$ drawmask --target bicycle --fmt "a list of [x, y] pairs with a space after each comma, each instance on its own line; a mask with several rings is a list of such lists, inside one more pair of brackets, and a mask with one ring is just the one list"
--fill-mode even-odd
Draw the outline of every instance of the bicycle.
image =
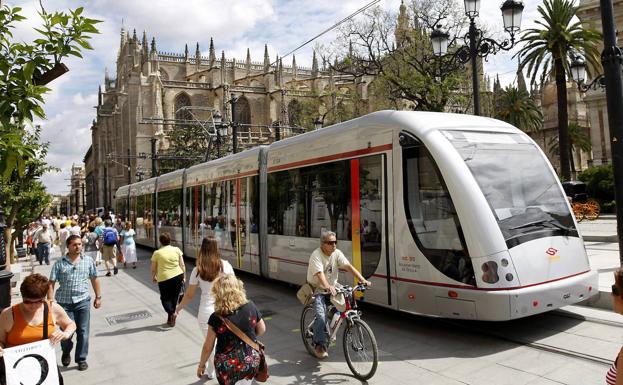
[[[356, 287], [344, 286], [335, 291], [344, 295], [346, 308], [344, 312], [339, 313], [333, 304], [327, 305], [328, 320], [325, 320], [326, 324], [327, 341], [334, 342], [337, 338], [337, 333], [342, 324], [346, 325], [343, 334], [343, 347], [346, 361], [351, 371], [356, 378], [364, 381], [369, 379], [375, 374], [378, 364], [378, 346], [374, 335], [371, 329], [361, 318], [362, 313], [358, 310], [354, 292], [362, 292], [366, 291], [366, 286], [360, 283]], [[316, 317], [312, 302], [303, 308], [300, 323], [301, 336], [308, 353], [315, 357], [315, 352], [313, 344], [314, 324]]]

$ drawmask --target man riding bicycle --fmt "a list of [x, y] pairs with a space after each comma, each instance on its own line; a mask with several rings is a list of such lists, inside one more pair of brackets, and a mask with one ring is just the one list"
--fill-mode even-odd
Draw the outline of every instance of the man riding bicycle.
[[368, 286], [372, 284], [364, 278], [356, 268], [352, 266], [341, 251], [337, 247], [336, 233], [329, 231], [323, 232], [320, 239], [321, 243], [320, 247], [314, 250], [311, 255], [309, 261], [307, 275], [307, 281], [315, 288], [314, 292], [315, 296], [314, 309], [317, 316], [314, 325], [313, 342], [315, 346], [315, 353], [318, 358], [328, 358], [327, 347], [328, 342], [326, 336], [326, 313], [327, 305], [330, 301], [331, 295], [336, 295], [336, 287], [338, 279], [339, 267], [349, 271], [363, 284]]

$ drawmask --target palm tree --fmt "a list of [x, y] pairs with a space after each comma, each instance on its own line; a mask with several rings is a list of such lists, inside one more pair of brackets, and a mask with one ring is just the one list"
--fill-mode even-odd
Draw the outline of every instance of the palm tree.
[[[575, 170], [573, 158], [573, 150], [588, 153], [592, 150], [591, 138], [585, 132], [583, 128], [576, 122], [569, 122], [568, 127], [568, 131], [570, 147], [569, 153], [570, 165], [571, 169]], [[552, 137], [547, 146], [549, 149], [550, 154], [559, 154], [559, 138]]]
[[500, 92], [495, 103], [496, 112], [495, 117], [511, 124], [519, 128], [525, 132], [536, 132], [541, 128], [543, 121], [543, 116], [541, 110], [530, 96], [527, 91], [519, 90], [512, 86], [508, 86]]
[[557, 90], [558, 120], [561, 177], [565, 180], [570, 180], [569, 142], [566, 80], [569, 73], [569, 56], [577, 52], [582, 52], [591, 69], [597, 70], [600, 68], [599, 59], [599, 53], [596, 46], [601, 36], [599, 32], [589, 29], [584, 29], [579, 21], [574, 21], [577, 9], [574, 5], [572, 0], [546, 0], [537, 9], [543, 18], [536, 21], [538, 27], [526, 30], [523, 34], [521, 41], [525, 43], [516, 55], [521, 55], [523, 62], [522, 67], [526, 66], [533, 85], [538, 74], [542, 75], [541, 79], [550, 74], [555, 76]]

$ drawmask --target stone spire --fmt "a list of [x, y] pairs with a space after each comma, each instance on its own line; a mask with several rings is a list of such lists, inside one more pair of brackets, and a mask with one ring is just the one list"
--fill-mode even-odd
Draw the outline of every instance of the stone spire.
[[195, 63], [196, 71], [200, 71], [199, 70], [201, 62], [201, 55], [198, 41], [196, 44], [195, 59]]
[[223, 49], [220, 63], [221, 79], [221, 83], [224, 84], [226, 83], [226, 62], [224, 50]]
[[279, 80], [279, 62], [280, 60], [278, 55], [277, 54], [275, 63], [274, 76], [275, 84], [278, 85], [279, 85], [280, 81]]
[[409, 28], [408, 21], [409, 23], [409, 18], [407, 14], [407, 8], [403, 1], [401, 0], [401, 5], [400, 5], [398, 18], [395, 33], [395, 38], [397, 46], [401, 47], [407, 43]]
[[147, 32], [143, 31], [142, 42], [141, 48], [142, 50], [143, 60], [147, 60], [148, 54], [148, 45], [146, 33]]
[[293, 55], [292, 67], [293, 75], [293, 79], [297, 79], [298, 72], [295, 55]]
[[127, 42], [127, 39], [126, 32], [123, 26], [122, 25], [120, 32], [120, 44], [119, 53], [121, 54], [122, 51], [124, 46]]
[[137, 39], [136, 29], [133, 30], [133, 35], [132, 39], [134, 43], [138, 43], [138, 37]]
[[184, 59], [185, 62], [188, 62], [189, 60], [189, 56], [188, 45], [186, 44], [185, 43]]
[[283, 88], [284, 86], [283, 66], [283, 63], [281, 58], [280, 57], [278, 66], [279, 78], [279, 84], [280, 88]]
[[102, 89], [100, 84], [98, 87], [98, 106], [101, 106], [102, 104]]
[[106, 88], [109, 82], [109, 74], [108, 69], [109, 68], [105, 67], [105, 84]]
[[315, 51], [313, 51], [312, 68], [312, 77], [314, 78], [318, 77], [318, 63]]
[[209, 64], [211, 68], [215, 66], [216, 58], [215, 54], [215, 50], [214, 45], [212, 37], [210, 40], [209, 55]]
[[522, 92], [527, 92], [527, 88], [525, 79], [523, 75], [521, 63], [521, 58], [519, 55], [518, 60], [518, 66], [516, 76], [517, 74], [517, 86], [519, 91]]
[[266, 73], [270, 71], [270, 59], [269, 57], [267, 45], [265, 43], [264, 60], [264, 72]]
[[247, 52], [245, 66], [247, 73], [247, 75], [249, 75], [251, 71], [251, 59], [250, 52], [249, 48], [247, 48]]
[[156, 40], [155, 37], [152, 37], [150, 53], [153, 54], [157, 52], [156, 44]]

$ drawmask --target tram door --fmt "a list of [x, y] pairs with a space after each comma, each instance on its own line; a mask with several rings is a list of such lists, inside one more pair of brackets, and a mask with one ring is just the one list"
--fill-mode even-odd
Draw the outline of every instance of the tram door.
[[249, 232], [248, 209], [249, 211], [249, 199], [247, 178], [242, 178], [230, 181], [229, 192], [230, 190], [230, 203], [233, 207], [230, 211], [229, 222], [227, 227], [228, 231], [228, 239], [234, 253], [234, 266], [242, 270], [251, 271], [251, 260], [249, 251], [246, 249], [250, 246], [247, 241]]
[[386, 211], [385, 160], [384, 155], [374, 155], [350, 161], [351, 188], [352, 229], [351, 233], [353, 264], [362, 274], [367, 279], [374, 282], [374, 290], [367, 291], [365, 295], [367, 299], [383, 304], [390, 305], [390, 287], [387, 283], [388, 278], [386, 259], [387, 248], [386, 233]]

